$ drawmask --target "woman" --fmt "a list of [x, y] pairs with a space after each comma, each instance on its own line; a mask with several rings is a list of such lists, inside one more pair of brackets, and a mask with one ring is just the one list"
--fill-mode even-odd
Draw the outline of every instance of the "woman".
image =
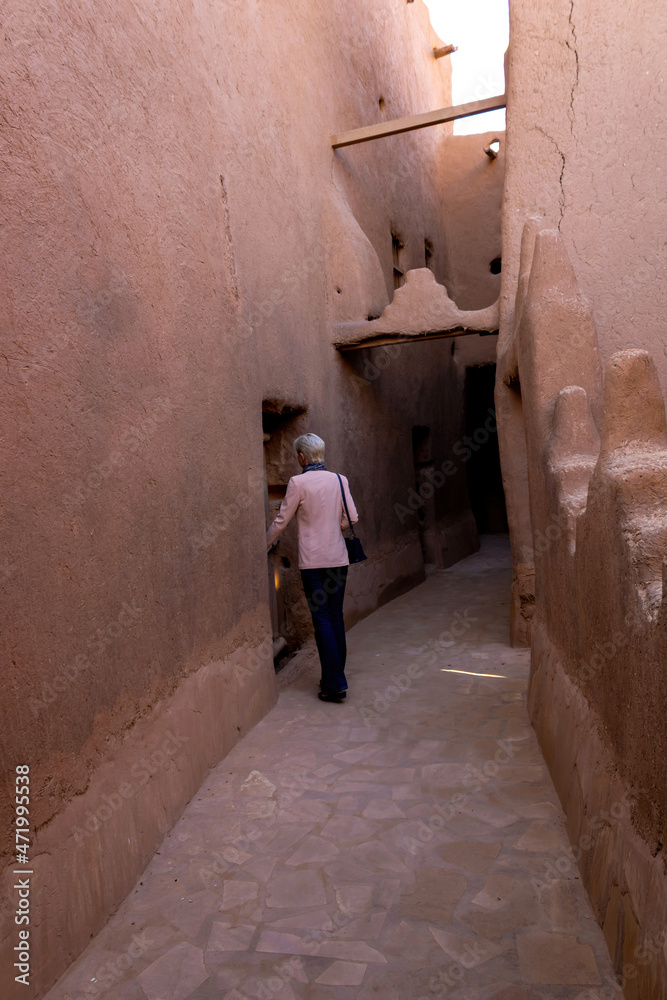
[[303, 473], [290, 479], [279, 513], [267, 531], [267, 552], [296, 513], [299, 539], [299, 567], [306, 597], [312, 617], [321, 666], [321, 689], [318, 696], [322, 701], [340, 702], [345, 698], [348, 685], [345, 675], [346, 643], [343, 615], [343, 602], [349, 561], [342, 531], [349, 527], [344, 508], [340, 484], [342, 480], [352, 524], [357, 523], [357, 513], [346, 478], [327, 471], [324, 463], [325, 442], [315, 434], [305, 434], [296, 439], [294, 445]]

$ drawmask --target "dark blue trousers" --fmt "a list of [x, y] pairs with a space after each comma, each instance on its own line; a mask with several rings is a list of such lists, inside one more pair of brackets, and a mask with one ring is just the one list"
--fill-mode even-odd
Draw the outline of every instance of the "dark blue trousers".
[[343, 602], [348, 570], [348, 566], [310, 569], [301, 570], [301, 576], [307, 601], [312, 617], [321, 667], [322, 693], [334, 694], [346, 690], [348, 686], [345, 676], [346, 650], [346, 641], [343, 614]]

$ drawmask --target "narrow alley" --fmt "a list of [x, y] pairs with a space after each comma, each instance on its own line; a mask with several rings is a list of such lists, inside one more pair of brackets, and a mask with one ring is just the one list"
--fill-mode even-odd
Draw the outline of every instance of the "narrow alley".
[[349, 631], [349, 695], [345, 704], [320, 705], [314, 663], [281, 693], [278, 704], [211, 773], [113, 918], [50, 992], [47, 1000], [194, 1000], [270, 998], [277, 1000], [413, 1000], [442, 996], [458, 1000], [591, 1000], [611, 996], [612, 969], [602, 932], [595, 921], [567, 839], [561, 809], [525, 711], [529, 651], [508, 647], [508, 623], [511, 563], [506, 537], [485, 537], [481, 551], [446, 570], [432, 572], [425, 583], [372, 614]]

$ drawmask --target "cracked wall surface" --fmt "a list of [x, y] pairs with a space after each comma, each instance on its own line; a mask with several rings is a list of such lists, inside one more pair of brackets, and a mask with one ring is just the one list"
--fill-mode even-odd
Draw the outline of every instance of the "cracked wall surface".
[[[652, 0], [641, 6], [564, 0], [545, 7], [525, 0], [511, 0], [506, 179], [503, 206], [503, 273], [496, 395], [500, 447], [513, 553], [512, 636], [515, 643], [532, 645], [530, 712], [567, 815], [570, 837], [580, 857], [580, 868], [628, 998], [650, 1000], [667, 995], [667, 970], [661, 936], [667, 919], [665, 740], [665, 554], [665, 476], [667, 445], [663, 400], [667, 394], [665, 243], [667, 220], [663, 126], [665, 99], [664, 50], [667, 39], [667, 9]], [[614, 813], [621, 801], [633, 802], [631, 823], [615, 822]]]
[[511, 0], [505, 188], [503, 207], [503, 261], [498, 352], [500, 373], [496, 406], [508, 416], [499, 431], [515, 569], [512, 629], [515, 642], [528, 643], [534, 601], [532, 540], [528, 510], [525, 454], [508, 432], [513, 413], [520, 415], [521, 401], [510, 344], [519, 276], [522, 229], [527, 218], [538, 217], [561, 232], [582, 293], [590, 303], [603, 364], [617, 350], [644, 346], [652, 351], [663, 390], [667, 390], [667, 341], [663, 333], [667, 304], [667, 265], [664, 234], [667, 230], [667, 194], [664, 129], [665, 85], [664, 50], [667, 33], [667, 7], [656, 0], [640, 5], [559, 0], [547, 6], [527, 0]]
[[583, 293], [590, 300], [604, 360], [621, 348], [653, 344], [663, 389], [667, 387], [667, 346], [662, 342], [660, 318], [667, 313], [667, 289], [664, 235], [667, 230], [667, 165], [664, 160], [664, 111], [667, 94], [664, 59], [667, 9], [659, 0], [648, 0], [640, 5], [562, 0], [544, 6], [528, 0], [512, 0], [507, 139], [508, 166], [503, 224], [503, 314], [506, 325], [511, 319], [518, 275], [518, 254], [523, 223], [528, 216], [539, 215], [562, 232]]

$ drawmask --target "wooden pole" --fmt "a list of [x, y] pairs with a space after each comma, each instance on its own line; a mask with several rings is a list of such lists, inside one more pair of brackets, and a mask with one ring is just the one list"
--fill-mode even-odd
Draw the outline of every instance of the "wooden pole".
[[448, 44], [441, 47], [433, 47], [434, 57], [437, 59], [451, 54], [457, 51], [458, 47], [452, 44]]
[[331, 137], [331, 145], [335, 149], [375, 139], [419, 129], [506, 107], [506, 95], [502, 94], [483, 100], [437, 110], [340, 133]]
[[372, 336], [367, 339], [352, 342], [334, 343], [334, 347], [341, 353], [371, 348], [396, 344], [418, 343], [438, 339], [472, 335], [487, 336], [496, 335], [499, 331], [473, 330], [461, 327], [449, 330], [418, 334], [383, 334]]

